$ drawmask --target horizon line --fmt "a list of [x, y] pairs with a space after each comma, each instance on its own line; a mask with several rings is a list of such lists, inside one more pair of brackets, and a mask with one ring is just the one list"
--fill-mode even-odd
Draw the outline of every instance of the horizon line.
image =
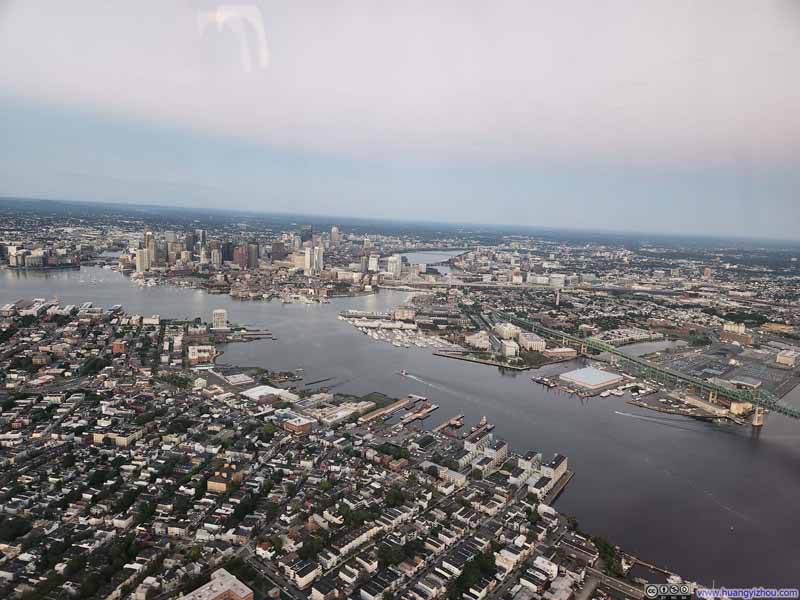
[[0, 194], [0, 202], [13, 200], [39, 202], [50, 202], [66, 204], [96, 205], [110, 207], [146, 208], [217, 213], [235, 213], [254, 216], [303, 217], [310, 220], [316, 218], [327, 220], [339, 219], [359, 222], [368, 222], [455, 227], [476, 227], [497, 230], [507, 229], [519, 231], [571, 233], [576, 234], [595, 234], [613, 236], [632, 236], [637, 235], [701, 240], [763, 242], [773, 245], [783, 243], [800, 246], [800, 239], [768, 238], [746, 235], [729, 235], [631, 230], [595, 229], [568, 227], [549, 225], [523, 225], [504, 223], [482, 223], [453, 221], [415, 220], [404, 218], [370, 217], [361, 217], [349, 215], [302, 212], [298, 213], [238, 208], [216, 208], [179, 205], [171, 206], [155, 203], [141, 202], [98, 200], [51, 198], [44, 198], [28, 196], [10, 196]]

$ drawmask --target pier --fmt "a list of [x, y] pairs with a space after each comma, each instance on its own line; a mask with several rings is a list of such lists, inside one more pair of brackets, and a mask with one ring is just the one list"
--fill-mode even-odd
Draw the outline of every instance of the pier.
[[363, 424], [388, 416], [404, 408], [410, 404], [416, 404], [417, 399], [408, 397], [397, 401], [383, 408], [374, 411], [359, 417], [359, 422]]
[[403, 417], [399, 423], [404, 426], [414, 421], [425, 419], [431, 413], [439, 408], [439, 405], [425, 403], [416, 411]]
[[437, 433], [442, 431], [448, 428], [458, 428], [464, 425], [464, 414], [459, 414], [452, 418], [443, 422], [432, 429], [432, 433]]
[[563, 476], [559, 479], [551, 490], [546, 496], [543, 502], [550, 507], [554, 503], [574, 476], [574, 471], [567, 470]]

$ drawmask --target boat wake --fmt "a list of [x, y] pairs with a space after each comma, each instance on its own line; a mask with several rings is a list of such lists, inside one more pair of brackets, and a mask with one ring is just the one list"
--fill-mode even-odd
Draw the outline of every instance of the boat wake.
[[426, 380], [403, 370], [400, 374], [404, 377], [411, 379], [421, 384], [436, 390], [444, 392], [449, 394], [458, 395], [455, 391], [450, 389], [446, 387]]
[[672, 418], [666, 417], [653, 417], [618, 411], [613, 411], [616, 415], [642, 420], [665, 426], [699, 433], [701, 430], [695, 427], [688, 426], [689, 424], [684, 417], [679, 417]]

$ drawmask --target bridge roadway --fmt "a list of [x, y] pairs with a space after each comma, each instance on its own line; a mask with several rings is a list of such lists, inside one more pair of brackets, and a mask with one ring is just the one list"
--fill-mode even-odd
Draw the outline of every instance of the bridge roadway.
[[710, 401], [722, 396], [738, 402], [748, 402], [756, 406], [796, 419], [800, 419], [800, 409], [781, 403], [775, 395], [765, 389], [732, 389], [657, 365], [641, 358], [627, 355], [611, 344], [595, 338], [579, 338], [506, 313], [496, 312], [495, 316], [501, 320], [510, 322], [525, 329], [541, 334], [546, 337], [557, 340], [563, 345], [575, 346], [584, 354], [588, 349], [609, 353], [619, 361], [640, 369], [648, 376], [660, 381], [687, 384], [708, 395]]

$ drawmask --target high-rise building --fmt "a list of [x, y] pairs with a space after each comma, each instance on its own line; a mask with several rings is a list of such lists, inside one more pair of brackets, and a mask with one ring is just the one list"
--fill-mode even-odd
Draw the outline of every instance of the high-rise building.
[[340, 239], [340, 232], [338, 227], [334, 225], [331, 229], [330, 238], [331, 242], [338, 242]]
[[155, 236], [150, 230], [145, 233], [145, 247], [148, 252], [148, 263], [151, 267], [156, 265], [159, 261], [158, 262], [157, 247], [157, 242]]
[[259, 265], [259, 244], [256, 242], [250, 242], [247, 246], [247, 267], [250, 269], [257, 269]]
[[396, 254], [388, 258], [387, 263], [387, 270], [393, 277], [398, 278], [401, 276], [402, 270], [402, 255]]
[[232, 241], [226, 240], [221, 243], [220, 247], [223, 261], [233, 261], [234, 257], [234, 245]]
[[212, 314], [212, 329], [228, 329], [228, 324], [227, 311], [224, 309], [215, 309]]
[[157, 241], [156, 246], [156, 254], [155, 261], [158, 265], [162, 265], [167, 262], [168, 249], [168, 245], [166, 241], [162, 239]]
[[322, 245], [318, 245], [314, 250], [314, 270], [315, 274], [321, 273], [324, 269], [324, 249]]
[[272, 260], [284, 260], [288, 254], [285, 246], [282, 241], [273, 241], [271, 247], [271, 256]]
[[303, 265], [305, 274], [309, 276], [317, 275], [324, 269], [324, 249], [321, 245], [314, 247], [306, 247], [304, 251], [304, 261]]
[[369, 272], [379, 272], [379, 262], [380, 256], [377, 254], [370, 254], [369, 258], [368, 267]]
[[151, 268], [150, 253], [147, 248], [142, 248], [137, 250], [136, 259], [136, 268], [137, 272], [142, 273], [147, 271]]
[[240, 244], [235, 247], [234, 252], [234, 257], [233, 262], [238, 265], [242, 269], [247, 269], [247, 250], [246, 246]]
[[300, 237], [301, 242], [311, 241], [313, 238], [313, 227], [310, 225], [306, 225], [301, 228]]
[[219, 268], [222, 264], [222, 254], [220, 249], [215, 248], [211, 250], [211, 264]]

